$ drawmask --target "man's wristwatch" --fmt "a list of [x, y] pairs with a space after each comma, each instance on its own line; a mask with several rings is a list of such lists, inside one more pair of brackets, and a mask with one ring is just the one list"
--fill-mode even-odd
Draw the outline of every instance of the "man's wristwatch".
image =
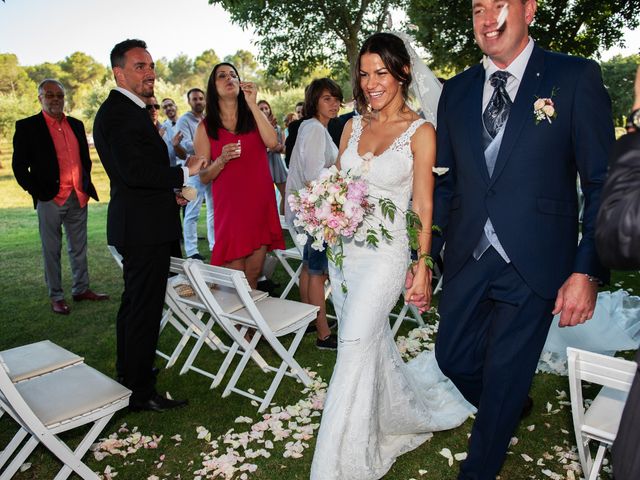
[[589, 282], [594, 283], [600, 286], [601, 285], [603, 285], [603, 283], [601, 280], [596, 277], [585, 273], [584, 275], [586, 276]]
[[634, 128], [638, 131], [640, 131], [640, 108], [639, 108], [632, 111], [627, 119], [626, 129], [627, 128]]

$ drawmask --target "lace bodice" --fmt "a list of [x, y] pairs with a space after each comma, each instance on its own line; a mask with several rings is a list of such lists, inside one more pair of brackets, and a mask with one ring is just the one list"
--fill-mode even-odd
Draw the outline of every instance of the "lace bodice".
[[[417, 119], [382, 153], [367, 159], [368, 155], [364, 152], [362, 157], [358, 152], [359, 142], [363, 128], [361, 116], [353, 116], [352, 133], [347, 146], [341, 158], [341, 168], [354, 170], [358, 169], [369, 184], [369, 194], [376, 198], [387, 198], [393, 201], [396, 206], [404, 211], [408, 207], [412, 192], [413, 176], [413, 155], [411, 149], [411, 138], [416, 131], [427, 120]], [[393, 230], [405, 229], [404, 215], [397, 215], [393, 225], [386, 225]], [[381, 219], [382, 217], [379, 207], [376, 206], [375, 216]]]

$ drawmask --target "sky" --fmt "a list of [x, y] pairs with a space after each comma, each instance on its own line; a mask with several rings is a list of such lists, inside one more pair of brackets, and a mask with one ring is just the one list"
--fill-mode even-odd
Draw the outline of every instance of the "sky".
[[253, 33], [232, 24], [229, 16], [221, 7], [208, 4], [207, 0], [56, 0], [5, 0], [0, 5], [0, 53], [15, 53], [21, 65], [33, 65], [45, 62], [57, 62], [76, 51], [82, 51], [105, 65], [109, 65], [109, 52], [116, 43], [127, 38], [139, 38], [145, 41], [154, 59], [165, 57], [172, 59], [183, 52], [193, 59], [205, 50], [213, 48], [220, 59], [241, 49], [249, 50], [257, 55], [257, 50], [251, 43]]
[[[15, 53], [23, 66], [49, 62], [56, 63], [76, 51], [82, 51], [105, 65], [109, 65], [109, 53], [114, 44], [127, 38], [139, 38], [146, 41], [150, 52], [155, 59], [165, 57], [170, 60], [182, 53], [194, 58], [205, 50], [213, 48], [220, 59], [242, 48], [258, 54], [257, 48], [251, 43], [254, 37], [252, 30], [244, 31], [238, 26], [231, 23], [229, 16], [221, 7], [209, 5], [207, 0], [57, 0], [5, 0], [0, 5], [0, 53]], [[626, 49], [616, 48], [604, 53], [602, 58], [606, 60], [618, 53], [628, 55], [640, 52], [640, 29], [625, 32]]]

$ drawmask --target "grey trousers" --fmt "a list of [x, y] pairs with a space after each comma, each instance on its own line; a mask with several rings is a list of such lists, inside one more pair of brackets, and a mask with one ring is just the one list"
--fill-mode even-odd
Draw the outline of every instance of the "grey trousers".
[[45, 280], [51, 300], [56, 301], [64, 298], [61, 274], [61, 260], [62, 224], [64, 226], [67, 242], [67, 247], [73, 279], [72, 290], [73, 295], [82, 293], [89, 288], [89, 279], [87, 261], [87, 206], [81, 208], [76, 194], [73, 190], [64, 205], [59, 206], [53, 201], [37, 201], [37, 210], [44, 263]]

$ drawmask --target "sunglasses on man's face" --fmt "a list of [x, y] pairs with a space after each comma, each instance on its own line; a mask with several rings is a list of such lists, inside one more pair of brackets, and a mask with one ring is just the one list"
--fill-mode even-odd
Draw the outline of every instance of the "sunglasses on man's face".
[[158, 110], [160, 109], [160, 105], [158, 104], [150, 104], [145, 106], [147, 110], [151, 110], [153, 109]]

